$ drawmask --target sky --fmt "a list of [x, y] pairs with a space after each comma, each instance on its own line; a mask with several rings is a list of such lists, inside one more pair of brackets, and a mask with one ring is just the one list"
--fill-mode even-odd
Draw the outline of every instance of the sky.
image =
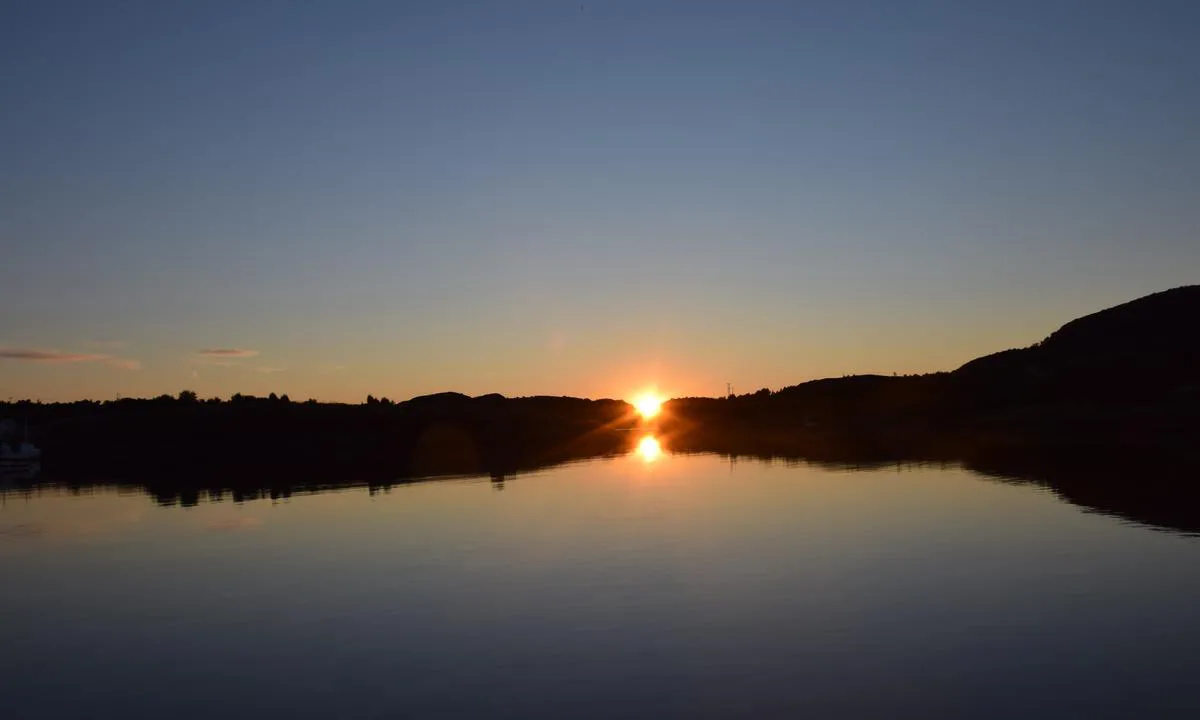
[[1200, 9], [1192, 2], [1106, 0], [681, 2], [583, 0], [579, 2], [9, 1], [0, 10], [0, 395], [52, 400], [149, 396], [191, 388], [203, 396], [274, 392], [344, 402], [446, 391], [624, 397], [649, 386], [669, 395], [718, 395], [854, 373], [912, 373], [952, 369], [977, 355], [1034, 343], [1071, 318], [1200, 278]]

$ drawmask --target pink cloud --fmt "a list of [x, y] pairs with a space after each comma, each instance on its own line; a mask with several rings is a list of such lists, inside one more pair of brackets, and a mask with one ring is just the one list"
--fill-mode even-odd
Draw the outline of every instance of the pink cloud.
[[2, 348], [0, 352], [0, 358], [31, 362], [57, 363], [90, 362], [110, 359], [111, 356], [102, 354], [59, 352], [61, 351], [24, 348]]
[[255, 350], [236, 348], [211, 348], [198, 351], [198, 354], [204, 357], [227, 358], [247, 358], [259, 355], [259, 351]]
[[108, 360], [107, 364], [112, 367], [121, 369], [134, 371], [143, 369], [140, 361], [136, 359], [126, 358], [117, 358], [115, 357]]
[[6, 359], [27, 362], [51, 364], [102, 362], [111, 367], [127, 370], [141, 370], [141, 362], [137, 359], [117, 357], [108, 354], [63, 352], [55, 350], [51, 350], [27, 348], [1, 348], [0, 353], [0, 359]]

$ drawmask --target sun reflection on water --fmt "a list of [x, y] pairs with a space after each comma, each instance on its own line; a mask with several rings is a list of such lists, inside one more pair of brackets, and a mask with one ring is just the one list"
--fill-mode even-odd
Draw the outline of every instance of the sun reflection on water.
[[643, 461], [647, 463], [652, 463], [659, 459], [663, 453], [660, 443], [655, 437], [649, 435], [644, 437], [639, 441], [636, 451]]

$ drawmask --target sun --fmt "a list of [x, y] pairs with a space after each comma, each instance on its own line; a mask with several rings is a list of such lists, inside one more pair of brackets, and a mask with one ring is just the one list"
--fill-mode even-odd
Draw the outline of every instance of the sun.
[[652, 392], [646, 392], [639, 395], [633, 399], [632, 404], [640, 415], [645, 419], [649, 419], [654, 417], [660, 413], [663, 402], [663, 398]]

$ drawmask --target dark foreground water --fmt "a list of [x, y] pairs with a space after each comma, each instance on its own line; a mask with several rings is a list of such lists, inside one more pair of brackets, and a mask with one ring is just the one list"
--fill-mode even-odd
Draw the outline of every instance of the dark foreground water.
[[104, 717], [996, 717], [1200, 717], [1200, 540], [1079, 509], [1038, 486], [1000, 483], [957, 468], [909, 467], [852, 471], [692, 457], [636, 454], [511, 478], [428, 482], [372, 493], [362, 487], [287, 498], [161, 507], [139, 492], [93, 489], [77, 495], [54, 487], [7, 493], [0, 508], [0, 716], [5, 718]]

